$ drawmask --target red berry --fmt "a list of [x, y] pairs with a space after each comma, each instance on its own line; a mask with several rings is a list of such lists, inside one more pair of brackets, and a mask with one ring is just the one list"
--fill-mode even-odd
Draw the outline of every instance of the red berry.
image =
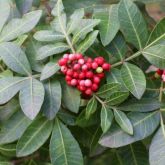
[[94, 76], [93, 81], [94, 83], [99, 84], [100, 82], [100, 78], [96, 76]]
[[98, 64], [95, 62], [92, 63], [92, 68], [95, 69], [98, 67]]
[[58, 63], [61, 67], [62, 66], [66, 65], [67, 61], [67, 59], [63, 58], [59, 60]]
[[92, 71], [88, 71], [87, 73], [86, 71], [86, 78], [92, 78], [94, 74], [93, 73]]
[[79, 75], [79, 79], [84, 79], [85, 77], [85, 73], [83, 72], [82, 71]]
[[93, 59], [92, 61], [92, 58], [88, 57], [86, 62], [88, 63], [92, 63]]
[[88, 69], [88, 66], [85, 64], [82, 65], [82, 70], [85, 71], [89, 70]]
[[67, 81], [67, 84], [70, 85], [71, 85], [71, 81]]
[[75, 70], [79, 70], [81, 66], [80, 64], [74, 64], [73, 69]]
[[96, 58], [95, 59], [95, 63], [96, 61], [98, 65], [103, 65], [104, 61], [105, 61], [103, 57], [98, 57]]
[[68, 69], [66, 73], [68, 76], [73, 76], [73, 70], [72, 69]]
[[73, 61], [74, 60], [76, 59], [76, 55], [74, 54], [70, 54], [69, 56], [69, 60]]
[[76, 79], [72, 79], [71, 82], [71, 86], [76, 86], [77, 84], [77, 80]]
[[98, 87], [98, 85], [96, 84], [92, 84], [92, 91], [97, 91]]
[[88, 79], [86, 80], [85, 81], [85, 86], [87, 87], [91, 87], [92, 85], [92, 81]]
[[81, 91], [85, 91], [86, 89], [86, 87], [84, 86], [80, 86], [79, 89]]
[[162, 75], [163, 74], [163, 70], [159, 69], [156, 71], [158, 75]]
[[86, 64], [89, 70], [90, 68], [91, 70], [92, 65], [91, 67], [92, 64], [88, 62]]
[[64, 74], [66, 74], [67, 70], [67, 67], [66, 66], [62, 66], [61, 68], [61, 72]]
[[82, 58], [83, 57], [82, 54], [76, 54], [76, 59], [78, 60]]
[[110, 64], [106, 63], [105, 62], [102, 66], [103, 69], [108, 71], [109, 69], [110, 71]]
[[99, 73], [96, 75], [100, 78], [104, 78], [105, 76], [105, 74], [103, 73]]
[[73, 75], [73, 77], [77, 79], [79, 76], [80, 75], [76, 72], [74, 72]]
[[71, 81], [72, 79], [72, 77], [71, 77], [67, 75], [66, 74], [65, 80], [67, 81]]
[[85, 63], [85, 60], [81, 58], [81, 59], [78, 60], [78, 63], [82, 65]]
[[92, 91], [89, 87], [85, 92], [86, 95], [92, 95]]
[[79, 85], [81, 86], [85, 86], [85, 80], [80, 80]]
[[68, 60], [69, 56], [69, 54], [64, 54], [63, 57], [64, 58]]

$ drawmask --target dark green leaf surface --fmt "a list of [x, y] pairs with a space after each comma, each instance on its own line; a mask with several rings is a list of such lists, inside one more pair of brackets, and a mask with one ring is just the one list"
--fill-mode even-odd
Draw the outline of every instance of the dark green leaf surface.
[[61, 99], [62, 95], [61, 86], [59, 82], [60, 81], [54, 80], [48, 80], [48, 81], [44, 83], [45, 93], [45, 99], [43, 104], [42, 109], [44, 113], [49, 119], [53, 119], [59, 110], [61, 105]]
[[136, 48], [141, 49], [144, 47], [147, 41], [148, 37], [148, 33], [146, 24], [144, 19], [137, 6], [130, 0], [122, 0], [119, 5], [119, 15], [120, 27], [127, 41], [133, 44]]
[[140, 69], [136, 66], [132, 64], [128, 63], [124, 63], [123, 67], [122, 65], [121, 73], [122, 79], [124, 83], [126, 88], [137, 98], [140, 99], [142, 96], [146, 88], [146, 81], [145, 76], [142, 70]]
[[44, 88], [42, 83], [37, 80], [33, 78], [29, 78], [25, 83], [23, 88], [20, 91], [19, 97], [20, 103], [20, 105], [22, 109], [26, 116], [30, 118], [32, 120], [36, 117], [40, 110], [44, 100], [44, 95], [45, 93]]
[[26, 55], [25, 54], [18, 45], [15, 44], [10, 42], [5, 42], [0, 44], [0, 56], [7, 66], [13, 70], [14, 71], [21, 74], [25, 75], [29, 75], [31, 74], [31, 70], [29, 62], [27, 59]]
[[4, 144], [13, 142], [21, 137], [24, 132], [29, 125], [30, 125], [31, 121], [31, 120], [26, 117], [20, 110], [19, 112], [15, 113], [9, 120], [4, 123], [0, 132], [0, 144]]
[[52, 135], [50, 143], [50, 154], [52, 165], [59, 165], [63, 164], [70, 165], [83, 165], [83, 159], [81, 151], [77, 142], [72, 135], [66, 126], [63, 124], [56, 118], [56, 119]]
[[111, 127], [111, 128], [106, 134], [102, 136], [99, 142], [101, 145], [112, 148], [115, 148], [127, 145], [132, 143], [143, 139], [147, 137], [153, 133], [158, 126], [160, 121], [159, 114], [159, 112], [146, 113], [132, 112], [128, 114], [128, 118], [129, 118], [133, 126], [133, 130], [134, 134], [132, 135], [130, 135], [126, 133], [118, 127], [116, 126]]
[[123, 130], [127, 133], [131, 135], [133, 135], [133, 129], [132, 125], [130, 121], [126, 115], [126, 114], [121, 111], [117, 110], [114, 110], [114, 113], [115, 119], [118, 124], [122, 129]]
[[16, 148], [17, 156], [19, 157], [26, 156], [33, 153], [35, 151], [43, 145], [50, 135], [52, 130], [53, 122], [49, 120], [45, 119], [47, 118], [42, 117], [42, 118], [37, 119], [28, 127], [19, 140], [17, 144], [17, 150]]

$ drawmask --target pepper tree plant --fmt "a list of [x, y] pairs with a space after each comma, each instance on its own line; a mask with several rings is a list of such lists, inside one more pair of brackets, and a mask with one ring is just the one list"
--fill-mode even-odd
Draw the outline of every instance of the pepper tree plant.
[[[35, 0], [5, 0], [0, 0], [0, 78], [0, 120], [1, 124], [0, 137], [0, 164], [41, 165], [80, 165], [84, 164], [95, 165], [113, 164], [132, 165], [164, 165], [165, 157], [164, 98], [164, 74], [163, 69], [165, 69], [165, 18], [157, 23], [149, 17], [142, 2], [147, 3], [151, 1], [146, 0], [135, 2], [131, 0], [125, 0], [111, 2], [106, 2], [102, 5], [100, 1], [78, 1], [56, 0], [45, 1]], [[99, 89], [88, 97], [84, 97], [81, 92], [67, 84], [63, 75], [60, 70], [61, 68], [58, 62], [66, 53], [72, 57], [76, 54], [80, 54], [87, 58], [95, 59], [99, 56], [111, 65], [111, 69], [106, 74], [99, 85]], [[157, 74], [145, 72], [149, 68], [157, 68]], [[97, 71], [102, 73], [101, 67]]]

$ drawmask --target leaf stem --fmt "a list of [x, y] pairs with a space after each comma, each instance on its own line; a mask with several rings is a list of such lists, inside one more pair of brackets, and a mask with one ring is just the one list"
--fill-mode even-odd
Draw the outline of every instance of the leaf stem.
[[99, 102], [104, 106], [105, 106], [105, 102], [100, 99], [97, 95], [93, 94], [93, 95], [98, 101]]
[[142, 51], [139, 51], [137, 52], [131, 56], [127, 58], [122, 61], [116, 63], [111, 66], [112, 68], [115, 67], [116, 67], [123, 64], [123, 63], [131, 60], [141, 55]]

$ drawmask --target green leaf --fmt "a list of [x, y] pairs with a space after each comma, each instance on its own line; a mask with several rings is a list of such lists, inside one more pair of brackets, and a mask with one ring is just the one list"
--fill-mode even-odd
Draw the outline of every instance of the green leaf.
[[57, 0], [57, 2], [51, 13], [53, 16], [59, 16], [59, 14], [61, 14], [63, 12], [64, 8], [62, 1], [63, 0]]
[[16, 155], [16, 144], [7, 144], [5, 145], [1, 145], [0, 148], [0, 153], [5, 156], [10, 157], [15, 157]]
[[57, 62], [53, 62], [51, 61], [47, 63], [43, 69], [41, 75], [40, 79], [41, 81], [49, 78], [55, 74], [60, 68], [60, 67]]
[[0, 122], [3, 122], [9, 119], [16, 111], [20, 110], [20, 108], [19, 103], [17, 99], [13, 99], [11, 100], [7, 103], [5, 105], [1, 105], [0, 108]]
[[40, 10], [35, 10], [37, 11], [33, 11], [26, 14], [20, 19], [16, 18], [11, 20], [3, 29], [0, 35], [0, 42], [9, 41], [14, 39], [21, 35], [30, 31], [35, 27], [39, 20], [42, 14], [42, 11]]
[[140, 99], [142, 96], [146, 88], [146, 81], [145, 76], [141, 69], [140, 69], [136, 66], [132, 64], [128, 63], [124, 63], [123, 67], [122, 65], [121, 73], [122, 79], [124, 83], [126, 88], [137, 98]]
[[108, 97], [105, 102], [107, 103], [105, 104], [112, 105], [116, 105], [120, 104], [125, 101], [128, 97], [129, 96], [129, 92], [124, 92], [118, 91], [120, 92], [115, 92]]
[[80, 92], [76, 89], [69, 86], [65, 83], [62, 83], [62, 101], [65, 107], [71, 111], [71, 112], [78, 113], [79, 109], [80, 101]]
[[99, 142], [102, 146], [104, 146], [112, 148], [116, 148], [127, 145], [132, 143], [143, 139], [147, 137], [153, 133], [158, 126], [160, 121], [160, 116], [159, 112], [144, 113], [136, 112], [132, 112], [128, 114], [128, 118], [129, 118], [132, 124], [134, 133], [133, 135], [130, 135], [126, 133], [118, 127], [116, 126], [111, 127], [111, 128], [106, 134], [102, 136]]
[[79, 52], [84, 53], [95, 41], [97, 37], [98, 33], [98, 31], [96, 30], [92, 32], [85, 38], [86, 39], [82, 41], [77, 48], [77, 52]]
[[0, 19], [1, 17], [0, 22], [0, 33], [5, 24], [10, 14], [10, 5], [8, 1], [0, 1]]
[[106, 133], [109, 129], [112, 123], [113, 118], [114, 116], [111, 109], [110, 108], [106, 106], [102, 106], [101, 113], [101, 117], [100, 115], [101, 119], [101, 126], [103, 133]]
[[164, 17], [161, 21], [160, 19], [160, 23], [159, 21], [156, 26], [154, 28], [150, 35], [148, 42], [148, 44], [154, 45], [152, 44], [157, 44], [161, 41], [164, 41], [165, 39], [165, 25], [164, 27], [165, 23], [165, 19]]
[[53, 119], [59, 110], [61, 105], [61, 98], [62, 96], [61, 91], [62, 93], [61, 88], [61, 86], [59, 82], [60, 81], [54, 80], [48, 80], [48, 81], [44, 83], [45, 93], [45, 99], [43, 104], [42, 109], [44, 113], [48, 118], [49, 119]]
[[143, 56], [152, 64], [159, 68], [164, 69], [165, 67], [165, 52], [164, 54], [165, 50], [165, 44], [157, 44], [159, 45], [155, 45], [150, 47], [145, 48], [142, 52]]
[[75, 10], [73, 14], [70, 16], [70, 20], [68, 24], [67, 25], [67, 34], [71, 34], [77, 27], [77, 26], [80, 22], [81, 20], [84, 16], [85, 12], [84, 13], [84, 8], [79, 9]]
[[0, 144], [4, 144], [13, 142], [15, 141], [21, 137], [23, 133], [30, 124], [32, 122], [20, 111], [18, 111], [18, 112], [14, 114], [11, 118], [4, 123], [1, 129], [0, 134]]
[[147, 41], [148, 37], [148, 32], [146, 24], [144, 19], [141, 13], [136, 5], [130, 0], [122, 0], [119, 5], [119, 15], [120, 27], [127, 41], [131, 43], [138, 49], [142, 49], [145, 45]]
[[106, 49], [115, 57], [120, 60], [123, 60], [125, 56], [127, 51], [127, 47], [126, 42], [122, 34], [120, 33], [119, 32], [109, 45], [107, 45]]
[[70, 132], [69, 129], [56, 118], [54, 127], [52, 135], [50, 142], [50, 156], [52, 164], [53, 165], [59, 165], [63, 164], [70, 165], [83, 165], [83, 159], [81, 151], [77, 142]]
[[112, 93], [117, 92], [120, 88], [120, 84], [118, 83], [110, 83], [103, 85], [96, 94], [98, 94], [96, 95], [102, 98], [106, 98], [109, 97]]
[[41, 72], [43, 68], [44, 67], [42, 62], [41, 61], [37, 61], [37, 52], [40, 46], [40, 44], [39, 44], [33, 40], [31, 38], [27, 45], [26, 50], [27, 57], [31, 66], [32, 70], [36, 71], [37, 72]]
[[28, 127], [19, 140], [17, 144], [16, 150], [17, 156], [17, 157], [21, 157], [26, 156], [31, 154], [41, 147], [49, 137], [51, 133], [52, 129], [53, 123], [52, 121], [45, 119], [47, 118], [42, 117], [42, 118], [37, 119]]
[[24, 81], [28, 78], [18, 77], [6, 77], [8, 78], [4, 78], [0, 79], [0, 104], [3, 104], [9, 101], [10, 99], [16, 95], [19, 90], [23, 87], [24, 83]]
[[65, 37], [62, 33], [58, 32], [56, 32], [49, 30], [43, 30], [36, 32], [33, 37], [37, 40], [43, 42], [58, 41], [62, 41]]
[[21, 107], [26, 116], [30, 118], [32, 120], [36, 117], [40, 110], [44, 100], [44, 96], [45, 92], [42, 83], [35, 79], [31, 78], [29, 78], [25, 83], [23, 88], [20, 91], [19, 98]]
[[128, 100], [127, 102], [122, 104], [118, 107], [116, 108], [123, 111], [132, 111], [143, 112], [147, 112], [155, 110], [160, 108], [160, 104], [161, 105], [159, 101], [154, 98], [155, 99], [151, 98], [142, 98], [141, 100], [133, 99]]
[[[81, 40], [84, 39], [89, 32], [93, 31], [93, 28], [97, 25], [99, 24], [100, 20], [96, 19], [82, 19], [79, 25], [75, 31], [73, 36], [72, 43], [75, 44], [81, 39]], [[95, 30], [94, 34], [92, 33], [93, 35], [97, 32], [98, 34], [98, 31], [96, 31]], [[93, 38], [95, 37], [91, 37]]]
[[30, 65], [25, 54], [18, 45], [15, 44], [10, 42], [5, 42], [0, 44], [0, 56], [7, 66], [14, 71], [23, 75], [30, 75], [32, 71], [31, 70]]
[[164, 155], [165, 145], [165, 137], [164, 128], [160, 127], [159, 129], [153, 138], [149, 149], [149, 157], [150, 165], [164, 165], [165, 159]]
[[96, 111], [97, 107], [97, 101], [95, 97], [92, 97], [89, 101], [86, 108], [86, 115], [85, 115], [88, 120], [92, 114]]
[[134, 143], [124, 147], [122, 147], [117, 150], [118, 154], [118, 155], [120, 158], [120, 159], [124, 165], [149, 165], [148, 154], [146, 148], [143, 143], [139, 142], [135, 143]]
[[116, 5], [111, 5], [108, 7], [103, 8], [103, 7], [100, 9], [95, 9], [94, 12], [94, 17], [97, 19], [101, 20], [100, 24], [98, 26], [101, 38], [101, 40], [104, 46], [108, 45], [113, 39], [117, 33], [120, 27], [118, 17], [118, 5], [114, 4]]
[[117, 122], [122, 129], [123, 130], [127, 133], [131, 135], [133, 135], [133, 129], [132, 125], [130, 121], [126, 115], [126, 114], [121, 111], [117, 110], [114, 110], [114, 114], [116, 122]]
[[22, 46], [24, 42], [25, 42], [28, 37], [29, 36], [25, 34], [20, 36], [12, 43], [18, 44], [16, 45]]
[[51, 44], [45, 45], [39, 48], [37, 52], [37, 60], [42, 60], [46, 58], [55, 54], [61, 53], [69, 49], [69, 46], [67, 44], [63, 43], [54, 43], [56, 44]]

